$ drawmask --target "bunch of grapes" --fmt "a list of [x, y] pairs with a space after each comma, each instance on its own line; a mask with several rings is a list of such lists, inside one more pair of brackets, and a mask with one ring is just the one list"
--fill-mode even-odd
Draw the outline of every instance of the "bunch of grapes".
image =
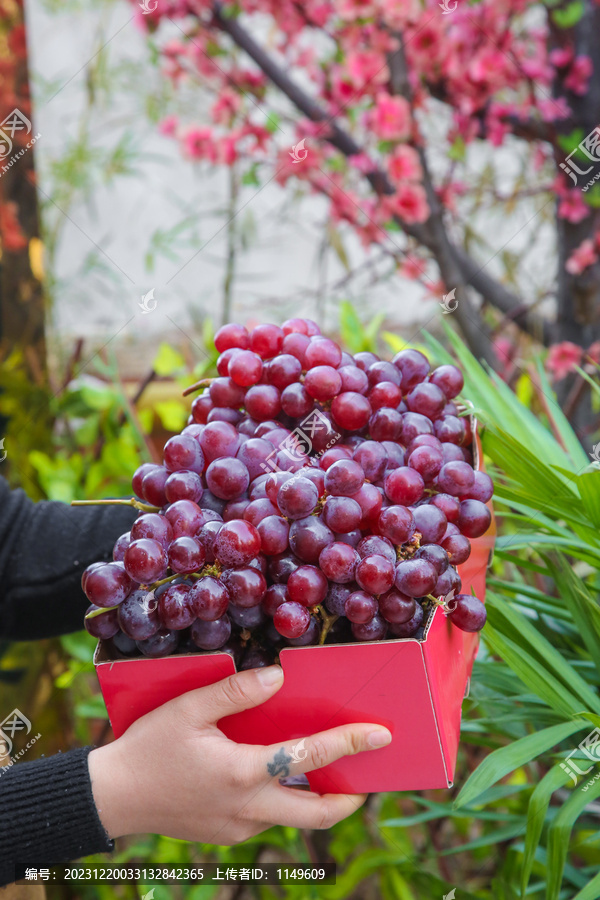
[[402, 350], [389, 362], [368, 351], [349, 355], [308, 319], [290, 319], [281, 326], [261, 324], [249, 332], [238, 324], [225, 324], [215, 336], [218, 377], [205, 380], [203, 393], [194, 400], [187, 426], [165, 444], [163, 464], [142, 464], [133, 475], [134, 505], [141, 511], [132, 528], [115, 542], [113, 562], [92, 564], [83, 574], [82, 586], [91, 604], [84, 621], [90, 634], [109, 643], [116, 657], [142, 654], [154, 658], [180, 652], [221, 650], [231, 654], [241, 669], [271, 664], [284, 646], [421, 637], [435, 606], [441, 604], [453, 623], [465, 631], [480, 631], [486, 620], [485, 606], [474, 596], [463, 594], [457, 569], [471, 554], [470, 539], [484, 534], [490, 523], [489, 501], [494, 487], [488, 475], [473, 469], [471, 424], [455, 401], [464, 385], [462, 372], [451, 364], [432, 369], [425, 355], [413, 349]]

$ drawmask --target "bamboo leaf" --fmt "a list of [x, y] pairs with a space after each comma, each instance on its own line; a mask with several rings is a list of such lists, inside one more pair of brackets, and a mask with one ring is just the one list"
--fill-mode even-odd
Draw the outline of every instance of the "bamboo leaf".
[[570, 797], [562, 806], [550, 826], [548, 832], [547, 850], [548, 854], [548, 879], [546, 895], [546, 900], [558, 900], [569, 844], [574, 823], [584, 810], [587, 804], [600, 795], [600, 781], [596, 781], [589, 786], [584, 782], [574, 789]]
[[569, 721], [543, 729], [516, 741], [491, 753], [470, 776], [455, 801], [456, 808], [469, 805], [486, 790], [506, 775], [556, 746], [560, 742], [587, 727], [583, 722]]
[[524, 899], [529, 881], [547, 812], [552, 794], [569, 780], [569, 774], [558, 764], [548, 771], [534, 790], [531, 796], [528, 809], [521, 888], [521, 895]]

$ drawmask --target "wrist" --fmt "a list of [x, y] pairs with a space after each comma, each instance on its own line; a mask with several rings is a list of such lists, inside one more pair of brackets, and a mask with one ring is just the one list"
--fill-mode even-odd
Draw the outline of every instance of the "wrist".
[[93, 797], [101, 823], [111, 839], [134, 833], [144, 830], [137, 825], [137, 805], [135, 799], [135, 788], [132, 778], [128, 778], [125, 768], [120, 760], [118, 742], [116, 741], [105, 746], [93, 749], [88, 756], [88, 766]]

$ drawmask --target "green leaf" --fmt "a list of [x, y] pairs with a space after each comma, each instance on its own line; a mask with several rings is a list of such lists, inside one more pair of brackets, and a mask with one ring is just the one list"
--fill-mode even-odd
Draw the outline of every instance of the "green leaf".
[[600, 673], [600, 610], [596, 598], [590, 592], [585, 584], [574, 572], [571, 564], [564, 557], [559, 556], [556, 563], [548, 561], [549, 569], [558, 587], [560, 594], [571, 614], [582, 640], [589, 652], [595, 664], [598, 673]]
[[475, 799], [492, 785], [511, 772], [530, 762], [535, 758], [551, 749], [565, 739], [587, 727], [583, 722], [569, 721], [543, 729], [496, 750], [487, 756], [463, 786], [455, 802], [455, 806], [460, 807], [472, 804]]
[[184, 426], [188, 416], [188, 411], [184, 403], [177, 401], [159, 401], [154, 404], [155, 411], [165, 429], [169, 431], [180, 432]]
[[74, 710], [76, 715], [85, 718], [98, 718], [107, 719], [108, 715], [102, 694], [98, 694], [88, 700], [76, 704]]
[[558, 764], [550, 769], [535, 788], [530, 799], [527, 816], [527, 828], [526, 832], [521, 887], [522, 898], [524, 898], [531, 874], [536, 854], [552, 794], [570, 780], [569, 775]]
[[553, 10], [551, 15], [553, 20], [559, 28], [566, 29], [574, 27], [580, 20], [584, 14], [585, 10], [585, 4], [584, 0], [574, 0], [574, 2], [569, 3], [565, 8]]
[[579, 892], [571, 900], [596, 900], [600, 895], [600, 872]]
[[548, 829], [548, 840], [547, 844], [548, 860], [548, 879], [546, 896], [547, 900], [558, 900], [572, 830], [575, 822], [589, 803], [600, 795], [600, 781], [596, 781], [589, 786], [587, 782], [581, 784], [574, 789], [570, 797], [562, 806]]
[[185, 366], [185, 361], [182, 355], [176, 350], [165, 342], [161, 343], [153, 362], [153, 368], [157, 375], [162, 376], [172, 375], [180, 372]]

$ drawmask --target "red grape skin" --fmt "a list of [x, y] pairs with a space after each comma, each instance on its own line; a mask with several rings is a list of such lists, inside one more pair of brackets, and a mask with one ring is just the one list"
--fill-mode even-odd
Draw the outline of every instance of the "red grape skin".
[[354, 365], [345, 365], [337, 369], [342, 381], [342, 391], [347, 392], [353, 392], [361, 394], [365, 394], [368, 388], [368, 378], [365, 371]]
[[475, 538], [480, 536], [486, 532], [491, 522], [491, 514], [487, 506], [479, 500], [469, 500], [461, 501], [460, 506], [459, 516], [457, 524], [462, 534], [469, 538]]
[[282, 346], [282, 353], [295, 356], [303, 367], [306, 350], [310, 342], [310, 338], [306, 335], [297, 332], [286, 334]]
[[344, 608], [345, 614], [349, 621], [356, 624], [364, 624], [370, 621], [378, 611], [378, 604], [376, 599], [364, 590], [360, 590], [351, 594], [345, 602]]
[[287, 638], [297, 638], [304, 634], [308, 628], [310, 623], [310, 614], [307, 608], [301, 604], [293, 601], [286, 601], [279, 606], [274, 614], [273, 621], [275, 627], [280, 634]]
[[[132, 580], [144, 584], [149, 584], [163, 577], [166, 573], [168, 562], [167, 554], [163, 546], [155, 540], [144, 538], [131, 542], [124, 556], [125, 570]], [[89, 577], [94, 577], [96, 573]]]
[[455, 365], [442, 365], [433, 370], [428, 381], [441, 389], [448, 400], [450, 400], [457, 396], [462, 390], [464, 385], [464, 379], [461, 371]]
[[210, 422], [215, 408], [222, 408], [236, 410], [244, 404], [245, 389], [228, 377], [217, 377], [212, 382], [209, 389], [210, 398], [213, 404], [213, 409], [207, 420]]
[[165, 516], [153, 513], [147, 513], [139, 516], [133, 524], [131, 531], [131, 540], [137, 540], [144, 538], [148, 538], [156, 540], [166, 548], [170, 543], [173, 538], [173, 530], [171, 524]]
[[291, 384], [297, 383], [302, 371], [302, 365], [295, 355], [283, 353], [273, 358], [269, 363], [267, 369], [267, 380], [281, 391]]
[[460, 534], [446, 537], [442, 542], [441, 546], [447, 553], [450, 561], [453, 566], [461, 565], [469, 558], [471, 551], [471, 544], [467, 538]]
[[180, 500], [170, 505], [165, 512], [165, 517], [171, 525], [174, 539], [185, 535], [190, 536], [194, 536], [198, 531], [204, 522], [203, 512], [199, 506], [192, 501], [186, 500]]
[[117, 613], [117, 609], [109, 609], [105, 612], [91, 618], [86, 618], [90, 613], [101, 608], [93, 604], [88, 607], [84, 621], [85, 627], [89, 634], [99, 640], [107, 640], [113, 637], [119, 631], [119, 627]]
[[385, 448], [379, 442], [368, 440], [361, 443], [353, 452], [353, 458], [362, 468], [366, 478], [373, 482], [377, 481], [383, 477], [387, 466], [388, 458]]
[[142, 590], [136, 590], [118, 607], [118, 618], [119, 626], [126, 635], [133, 640], [143, 640], [149, 638], [157, 632], [160, 626], [160, 622], [157, 610], [157, 605], [152, 594]]
[[269, 561], [268, 570], [271, 580], [275, 583], [280, 583], [285, 584], [292, 572], [302, 565], [302, 561], [291, 553], [284, 553], [275, 557]]
[[228, 373], [232, 381], [237, 385], [241, 387], [249, 387], [259, 382], [263, 373], [263, 363], [260, 357], [251, 351], [239, 351], [229, 363]]
[[226, 457], [212, 461], [206, 471], [206, 480], [209, 490], [220, 499], [231, 500], [239, 498], [248, 488], [250, 481], [249, 471], [242, 461], [236, 458]]
[[268, 384], [260, 384], [252, 387], [247, 391], [245, 398], [245, 404], [247, 412], [251, 417], [260, 422], [270, 420], [280, 412], [281, 406], [281, 393], [275, 386]]
[[381, 442], [388, 441], [396, 441], [400, 436], [402, 429], [402, 415], [396, 409], [381, 408], [374, 413], [369, 420], [368, 426], [371, 439]]
[[415, 523], [414, 516], [408, 508], [400, 505], [395, 505], [382, 509], [377, 521], [377, 527], [380, 533], [391, 541], [394, 545], [400, 545], [410, 540], [415, 532]]
[[325, 488], [329, 494], [336, 496], [350, 496], [354, 494], [361, 488], [364, 483], [365, 477], [361, 466], [353, 460], [347, 460], [343, 459], [336, 462], [327, 469], [325, 476]]
[[425, 355], [414, 349], [408, 348], [401, 351], [394, 356], [392, 362], [399, 370], [402, 376], [401, 383], [401, 387], [404, 392], [408, 391], [426, 378], [430, 369], [430, 365]]
[[169, 585], [166, 591], [162, 593], [158, 601], [158, 613], [161, 623], [164, 628], [175, 630], [181, 630], [190, 626], [196, 618], [190, 602], [190, 586], [186, 584]]
[[417, 605], [415, 599], [404, 594], [392, 587], [388, 592], [379, 597], [379, 609], [381, 614], [386, 621], [390, 623], [401, 624], [409, 621], [415, 614]]
[[319, 567], [327, 578], [332, 581], [339, 583], [346, 583], [355, 579], [355, 574], [357, 565], [360, 561], [359, 555], [354, 548], [345, 543], [339, 542], [334, 542], [322, 550], [319, 556]]
[[213, 407], [208, 390], [206, 393], [200, 396], [196, 397], [192, 403], [191, 410], [192, 416], [195, 422], [202, 425], [206, 424], [209, 414]]
[[280, 400], [283, 412], [292, 417], [300, 418], [308, 415], [313, 409], [315, 404], [313, 399], [305, 388], [303, 384], [295, 383], [288, 386], [282, 391]]
[[323, 519], [326, 525], [334, 532], [347, 533], [359, 528], [363, 515], [362, 510], [359, 503], [349, 497], [339, 497], [331, 496], [327, 498], [323, 511]]
[[137, 468], [132, 478], [132, 488], [137, 497], [141, 499], [145, 499], [142, 490], [142, 482], [145, 475], [159, 467], [155, 464], [151, 463], [144, 463]]
[[150, 471], [143, 477], [142, 486], [143, 499], [150, 504], [160, 508], [167, 502], [165, 490], [166, 482], [170, 474], [164, 466], [159, 466]]
[[234, 323], [228, 323], [220, 328], [217, 332], [214, 339], [215, 346], [218, 352], [222, 353], [231, 348], [247, 349], [250, 344], [250, 338], [247, 330], [244, 326]]
[[256, 606], [262, 601], [267, 589], [267, 583], [263, 573], [254, 568], [246, 567], [245, 568], [229, 569], [222, 572], [221, 580], [228, 590], [232, 600], [238, 607], [247, 608]]
[[386, 636], [388, 629], [388, 625], [382, 617], [376, 614], [368, 623], [352, 623], [351, 628], [353, 637], [358, 641], [376, 641], [383, 640]]
[[283, 344], [284, 334], [281, 328], [275, 325], [269, 324], [263, 324], [254, 328], [250, 335], [250, 348], [263, 359], [270, 359], [280, 353]]
[[400, 592], [413, 597], [423, 597], [432, 592], [435, 587], [438, 576], [436, 571], [432, 564], [422, 559], [408, 559], [400, 562], [396, 568], [395, 586]]
[[341, 378], [336, 370], [330, 366], [324, 366], [316, 366], [308, 370], [305, 377], [304, 386], [309, 395], [314, 399], [320, 401], [325, 401], [333, 399], [339, 392], [341, 388]]
[[409, 638], [416, 634], [423, 623], [424, 617], [423, 607], [417, 602], [413, 616], [407, 621], [400, 623], [389, 623], [389, 630], [393, 636], [400, 638]]
[[113, 561], [122, 561], [124, 556], [125, 551], [131, 542], [131, 532], [127, 532], [119, 537], [115, 543], [113, 549]]
[[220, 618], [227, 610], [230, 599], [230, 593], [222, 582], [211, 576], [207, 576], [198, 580], [193, 586], [190, 592], [189, 599], [191, 607], [196, 617], [204, 621], [213, 621]]
[[362, 559], [363, 558], [374, 555], [378, 555], [382, 556], [395, 564], [396, 562], [396, 551], [391, 541], [387, 537], [376, 535], [368, 535], [363, 537], [357, 546], [357, 551]]
[[113, 607], [124, 601], [132, 591], [134, 586], [130, 575], [114, 562], [99, 565], [87, 572], [84, 589], [88, 600], [95, 605], [101, 607]]
[[322, 550], [334, 541], [334, 534], [319, 517], [309, 516], [305, 518], [293, 521], [290, 527], [289, 538], [290, 549], [298, 558], [307, 563], [316, 563]]
[[245, 565], [260, 552], [261, 545], [260, 534], [254, 526], [242, 520], [235, 520], [223, 524], [216, 537], [213, 547], [215, 557], [222, 565], [229, 566]]
[[366, 397], [359, 393], [348, 391], [337, 395], [333, 400], [331, 408], [332, 417], [336, 423], [342, 428], [350, 431], [362, 429], [368, 422], [373, 411], [371, 403]]
[[490, 500], [493, 494], [493, 482], [489, 475], [482, 471], [474, 471], [474, 482], [466, 495], [461, 495], [460, 499], [474, 499], [486, 503]]
[[413, 388], [408, 394], [406, 398], [406, 402], [410, 411], [426, 416], [429, 419], [434, 420], [441, 415], [447, 399], [442, 390], [432, 383], [420, 383]]
[[199, 618], [195, 620], [191, 627], [190, 636], [193, 642], [202, 649], [207, 650], [216, 650], [222, 647], [227, 641], [231, 634], [231, 623], [228, 616], [225, 614], [218, 619], [209, 621], [204, 621]]
[[394, 583], [395, 575], [395, 566], [388, 558], [378, 555], [364, 557], [357, 566], [355, 578], [360, 587], [371, 594], [375, 595], [379, 595], [389, 591]]
[[362, 529], [370, 528], [371, 524], [377, 520], [383, 504], [383, 493], [374, 485], [366, 482], [355, 495], [354, 493], [350, 499], [355, 500], [361, 508], [363, 517], [361, 524]]
[[203, 492], [203, 487], [201, 478], [197, 473], [186, 470], [170, 473], [165, 483], [165, 493], [167, 501], [171, 503], [184, 499], [190, 500], [197, 503], [201, 499]]
[[425, 503], [413, 509], [413, 515], [416, 529], [421, 535], [421, 544], [438, 544], [443, 538], [447, 524], [446, 518], [442, 511], [429, 503]]
[[187, 470], [202, 473], [204, 466], [204, 457], [198, 441], [194, 439], [191, 435], [180, 434], [173, 437], [168, 440], [164, 447], [164, 464], [166, 469], [170, 472], [182, 470]]
[[477, 598], [471, 595], [463, 594], [459, 594], [453, 598], [452, 605], [452, 611], [448, 613], [448, 617], [454, 625], [467, 632], [475, 632], [479, 631], [484, 627], [487, 616], [486, 610], [484, 604]]
[[272, 584], [267, 590], [261, 604], [264, 612], [269, 616], [273, 617], [278, 607], [283, 603], [290, 600], [287, 590], [287, 585], [283, 584]]
[[429, 481], [437, 475], [442, 467], [444, 461], [442, 451], [430, 446], [418, 446], [407, 456], [407, 465], [419, 472], [424, 481]]
[[472, 486], [474, 482], [474, 473], [472, 467], [466, 462], [457, 460], [445, 463], [440, 472], [437, 478], [437, 483], [440, 491], [456, 496], [466, 493]]
[[422, 476], [414, 469], [407, 466], [400, 466], [388, 472], [384, 480], [384, 488], [386, 495], [392, 503], [403, 505], [409, 505], [414, 504], [420, 500], [424, 492], [424, 481]]
[[251, 501], [244, 509], [242, 516], [235, 516], [235, 518], [242, 518], [249, 522], [258, 528], [259, 523], [264, 519], [274, 516], [279, 517], [279, 511], [275, 505], [266, 497], [261, 499]]
[[234, 426], [227, 422], [217, 421], [206, 425], [200, 439], [200, 443], [204, 456], [206, 465], [216, 458], [226, 456], [234, 456], [239, 446], [239, 436]]
[[174, 573], [187, 573], [196, 572], [200, 570], [204, 564], [206, 557], [205, 549], [196, 539], [189, 536], [181, 536], [173, 541], [168, 548], [168, 552], [169, 566]]
[[317, 503], [319, 494], [316, 485], [306, 478], [299, 476], [285, 481], [279, 489], [277, 496], [277, 504], [283, 515], [291, 519], [300, 519], [304, 518], [312, 513]]
[[296, 601], [307, 607], [312, 607], [322, 602], [327, 594], [328, 582], [323, 572], [314, 566], [305, 565], [298, 568], [290, 576], [287, 582], [287, 589], [290, 600]]
[[342, 353], [340, 347], [333, 341], [320, 335], [312, 339], [306, 349], [305, 356], [305, 364], [306, 368], [312, 368], [319, 365], [323, 365], [330, 366], [336, 369], [340, 366], [342, 359]]

